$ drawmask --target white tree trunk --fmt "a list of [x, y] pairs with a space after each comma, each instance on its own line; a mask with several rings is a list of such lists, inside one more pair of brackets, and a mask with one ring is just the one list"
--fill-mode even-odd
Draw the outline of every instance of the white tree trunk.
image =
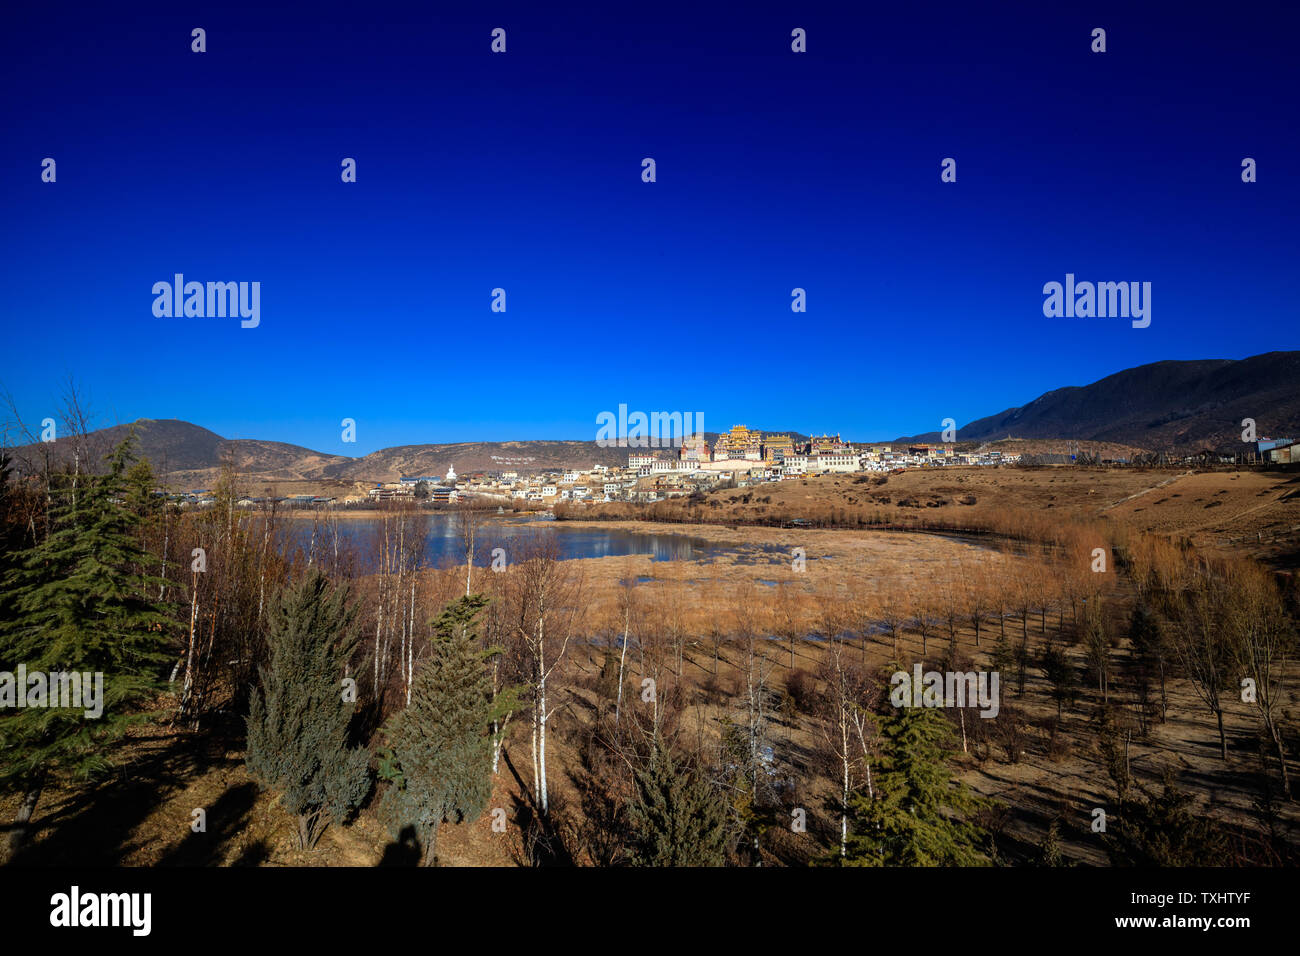
[[546, 732], [547, 714], [545, 713], [546, 699], [544, 686], [545, 682], [543, 679], [543, 687], [541, 699], [541, 707], [539, 735], [540, 783], [540, 802], [543, 815], [548, 811], [548, 795], [546, 757]]
[[628, 616], [625, 616], [625, 626], [620, 657], [620, 662], [616, 703], [616, 711], [615, 718], [617, 723], [619, 719], [621, 711], [621, 702], [623, 694], [624, 674], [625, 663], [630, 627], [630, 621]]
[[508, 712], [499, 724], [494, 721], [492, 740], [492, 774], [495, 775], [498, 771], [500, 758], [505, 738], [505, 731], [513, 712]]
[[186, 666], [181, 702], [181, 712], [185, 714], [190, 697], [193, 680], [193, 669], [197, 614], [197, 572], [192, 572], [192, 598], [191, 617]]
[[845, 702], [841, 691], [840, 720], [842, 769], [843, 773], [842, 785], [840, 855], [842, 859], [846, 857], [848, 802], [851, 782], [850, 777], [850, 765], [848, 731], [848, 716], [845, 710]]
[[533, 775], [533, 785], [534, 799], [539, 800], [540, 789], [539, 776], [538, 747], [538, 723], [536, 711], [533, 716], [531, 742], [531, 748]]

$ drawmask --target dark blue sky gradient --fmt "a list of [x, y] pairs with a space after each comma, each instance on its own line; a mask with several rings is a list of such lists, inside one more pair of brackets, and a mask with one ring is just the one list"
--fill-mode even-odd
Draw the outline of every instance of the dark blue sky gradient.
[[[88, 396], [98, 426], [144, 417], [188, 419], [226, 436], [285, 440], [344, 455], [420, 441], [594, 438], [600, 410], [700, 411], [710, 431], [737, 423], [883, 440], [969, 420], [1148, 361], [1248, 355], [1296, 346], [1300, 134], [1295, 5], [985, 4], [981, 6], [797, 4], [638, 4], [316, 4], [276, 11], [262, 5], [16, 6], [0, 34], [3, 327], [6, 357], [0, 377], [29, 421], [52, 415], [69, 374]], [[1152, 326], [1137, 331], [1124, 319], [1044, 319], [1042, 286], [1069, 271], [1080, 279], [1152, 282]], [[261, 280], [261, 327], [244, 331], [236, 319], [154, 318], [150, 286], [179, 272], [189, 280]], [[790, 29], [807, 28], [809, 53], [790, 53]], [[939, 183], [940, 159], [957, 158], [958, 183]], [[358, 183], [340, 183], [342, 157], [358, 159]], [[1259, 183], [1240, 182], [1242, 157], [1259, 161]], [[489, 32], [507, 28], [508, 53], [491, 55]], [[508, 313], [489, 312], [491, 288], [507, 289]], [[808, 314], [790, 313], [790, 290], [807, 289]], [[207, 29], [208, 53], [190, 53], [192, 27]], [[39, 181], [44, 156], [58, 160], [58, 183]], [[342, 418], [357, 419], [357, 444], [340, 443]], [[1089, 52], [1095, 26], [1108, 30], [1108, 53]], [[640, 182], [644, 156], [658, 160], [658, 183]]]

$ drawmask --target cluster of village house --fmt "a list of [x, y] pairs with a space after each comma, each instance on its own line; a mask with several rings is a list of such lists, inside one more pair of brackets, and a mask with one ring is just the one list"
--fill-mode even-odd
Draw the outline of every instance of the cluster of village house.
[[[436, 504], [457, 502], [463, 498], [481, 498], [514, 504], [520, 501], [550, 505], [563, 501], [625, 501], [652, 502], [727, 485], [741, 487], [811, 475], [964, 465], [989, 466], [1018, 463], [1021, 456], [994, 451], [959, 453], [950, 445], [893, 444], [855, 445], [830, 434], [798, 441], [785, 434], [760, 433], [738, 424], [711, 446], [701, 435], [684, 438], [677, 449], [656, 451], [632, 450], [626, 467], [595, 465], [585, 470], [551, 471], [528, 475], [508, 471], [457, 476], [453, 465], [444, 477], [415, 476], [376, 485], [366, 491], [340, 497], [297, 495], [274, 499], [278, 505], [293, 507], [354, 505], [387, 500], [416, 499]], [[1265, 439], [1250, 445], [1253, 459], [1288, 464], [1300, 458], [1293, 453], [1300, 447], [1291, 439]], [[212, 503], [211, 491], [199, 489], [176, 496], [190, 503]], [[247, 497], [236, 502], [241, 507], [263, 507], [267, 499]]]
[[513, 471], [457, 477], [453, 468], [444, 479], [426, 476], [408, 477], [370, 489], [366, 496], [372, 500], [415, 498], [425, 494], [434, 501], [457, 501], [462, 495], [551, 504], [562, 501], [651, 501], [703, 491], [726, 484], [738, 487], [811, 475], [967, 464], [988, 466], [1015, 462], [1019, 458], [998, 453], [958, 454], [946, 445], [854, 445], [836, 436], [825, 435], [796, 442], [790, 435], [763, 433], [737, 425], [710, 446], [702, 436], [685, 437], [673, 451], [630, 451], [626, 468], [594, 465], [590, 469], [523, 475]]

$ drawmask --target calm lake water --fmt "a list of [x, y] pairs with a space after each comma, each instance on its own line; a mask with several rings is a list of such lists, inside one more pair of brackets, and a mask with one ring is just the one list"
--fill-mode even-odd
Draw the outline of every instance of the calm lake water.
[[[522, 546], [524, 539], [539, 534], [553, 537], [562, 560], [647, 554], [655, 561], [688, 561], [708, 563], [722, 556], [743, 563], [783, 563], [789, 561], [788, 548], [747, 546], [742, 552], [735, 547], [687, 534], [667, 534], [592, 527], [577, 523], [512, 518], [489, 520], [479, 529], [475, 565], [486, 566], [491, 564], [491, 549], [502, 546], [509, 556], [513, 545]], [[454, 514], [435, 513], [428, 515], [425, 554], [425, 566], [455, 565], [464, 563], [464, 545], [460, 537], [460, 518]], [[383, 522], [369, 518], [341, 518], [337, 523], [340, 540], [354, 545], [362, 568], [374, 565]], [[311, 519], [296, 519], [289, 524], [289, 545], [306, 550], [312, 539]], [[317, 549], [332, 547], [327, 538], [322, 542], [321, 535], [330, 533], [322, 527], [317, 528]]]

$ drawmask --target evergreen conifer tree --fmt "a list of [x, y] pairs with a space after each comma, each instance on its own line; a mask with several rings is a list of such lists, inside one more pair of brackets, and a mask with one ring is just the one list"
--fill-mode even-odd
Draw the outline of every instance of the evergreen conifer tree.
[[298, 818], [297, 838], [302, 849], [311, 849], [330, 822], [340, 822], [363, 801], [370, 789], [369, 756], [365, 748], [349, 746], [348, 728], [355, 705], [344, 695], [344, 668], [357, 644], [356, 606], [350, 604], [347, 588], [334, 588], [319, 570], [311, 570], [301, 582], [284, 587], [270, 611], [268, 636], [269, 664], [260, 668], [261, 686], [253, 690], [248, 720], [247, 767], [264, 786], [282, 791], [281, 803]]
[[1060, 833], [1060, 818], [1054, 818], [1050, 823], [1043, 839], [1039, 844], [1036, 865], [1042, 867], [1063, 867], [1071, 865], [1069, 859], [1065, 856], [1061, 846]]
[[666, 867], [695, 866], [721, 866], [725, 859], [727, 806], [708, 781], [696, 770], [678, 759], [662, 740], [656, 739], [648, 766], [637, 773], [635, 796], [628, 809], [633, 834], [632, 858], [636, 865]]
[[386, 736], [392, 755], [391, 787], [385, 792], [381, 809], [395, 835], [412, 826], [423, 848], [422, 865], [433, 865], [436, 858], [438, 829], [444, 821], [476, 820], [491, 797], [491, 745], [488, 728], [492, 718], [492, 685], [479, 646], [475, 618], [488, 601], [478, 594], [457, 598], [433, 621], [434, 637], [432, 652], [414, 679], [409, 705], [391, 720]]
[[[129, 436], [109, 455], [107, 472], [101, 476], [56, 474], [50, 480], [44, 537], [8, 558], [3, 582], [5, 615], [0, 620], [0, 671], [15, 677], [0, 680], [0, 785], [21, 787], [24, 796], [12, 845], [18, 843], [47, 779], [56, 774], [83, 780], [110, 766], [109, 749], [131, 723], [148, 717], [138, 707], [159, 689], [168, 659], [168, 632], [175, 626], [162, 606], [147, 596], [158, 591], [160, 580], [141, 573], [145, 562], [138, 541], [139, 517], [124, 505], [125, 475], [132, 456], [133, 436]], [[81, 674], [83, 704], [98, 674], [102, 683], [101, 713], [89, 717], [86, 707], [34, 706], [34, 675]], [[24, 666], [29, 686], [17, 688], [18, 665]], [[55, 681], [51, 681], [45, 703], [54, 704]], [[19, 695], [26, 697], [26, 707], [16, 707]]]
[[0, 622], [11, 620], [13, 616], [11, 605], [12, 596], [9, 587], [9, 575], [17, 565], [17, 561], [24, 548], [26, 534], [20, 514], [24, 500], [21, 488], [12, 479], [12, 461], [6, 448], [0, 447]]
[[903, 707], [886, 716], [881, 725], [881, 755], [874, 778], [873, 795], [859, 793], [850, 798], [855, 822], [848, 840], [848, 865], [907, 866], [978, 865], [986, 861], [979, 848], [982, 832], [967, 819], [979, 803], [961, 784], [954, 784], [945, 758], [953, 728], [937, 709]]
[[1017, 672], [1016, 652], [1004, 630], [995, 641], [991, 653], [992, 669], [999, 674], [1001, 686], [1009, 686], [1012, 678]]
[[1229, 844], [1220, 825], [1212, 818], [1197, 810], [1191, 794], [1177, 788], [1171, 776], [1167, 775], [1160, 790], [1154, 793], [1130, 793], [1121, 799], [1109, 831], [1103, 839], [1107, 854], [1115, 866], [1166, 867], [1224, 866]]
[[1078, 691], [1078, 684], [1076, 672], [1073, 664], [1063, 649], [1050, 643], [1042, 651], [1041, 666], [1044, 676], [1051, 686], [1051, 692], [1058, 709], [1058, 719], [1062, 718], [1064, 705], [1073, 703]]

